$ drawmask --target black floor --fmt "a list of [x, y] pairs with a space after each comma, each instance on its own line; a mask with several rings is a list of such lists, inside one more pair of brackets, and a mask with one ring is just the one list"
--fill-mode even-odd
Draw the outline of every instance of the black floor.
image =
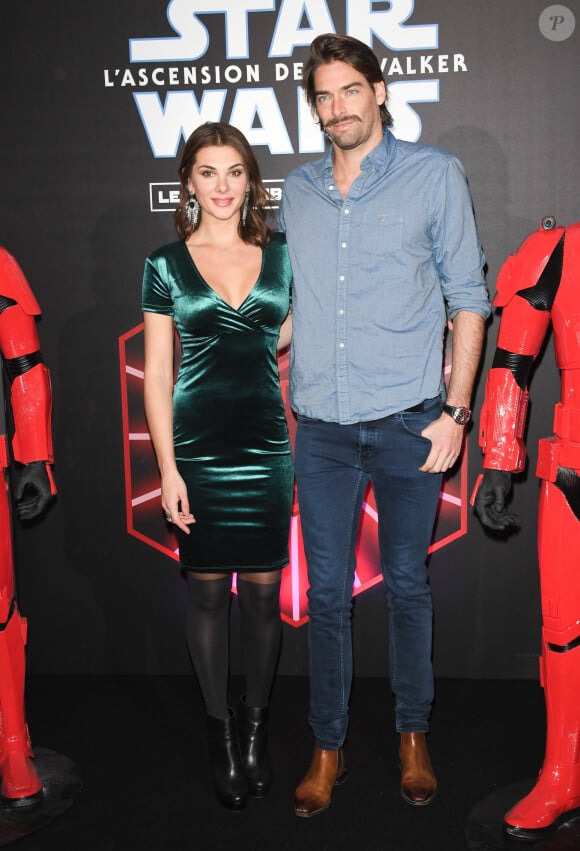
[[[205, 849], [274, 849], [365, 849], [397, 851], [456, 851], [502, 847], [499, 808], [517, 801], [522, 781], [530, 786], [542, 762], [544, 735], [543, 693], [537, 682], [438, 681], [429, 745], [440, 788], [434, 803], [426, 808], [412, 808], [400, 798], [397, 756], [398, 739], [394, 731], [392, 701], [387, 682], [377, 679], [356, 680], [351, 703], [351, 724], [346, 749], [350, 780], [336, 790], [330, 810], [311, 821], [295, 818], [291, 804], [292, 790], [308, 766], [312, 745], [306, 720], [308, 688], [306, 678], [278, 677], [271, 702], [271, 750], [276, 783], [267, 798], [251, 800], [245, 812], [231, 814], [215, 801], [209, 781], [203, 710], [195, 681], [186, 677], [31, 677], [27, 692], [27, 714], [33, 742], [41, 754], [46, 748], [72, 760], [84, 783], [72, 806], [51, 823], [8, 845], [18, 851], [163, 851]], [[578, 849], [580, 844], [565, 845], [571, 831], [541, 843], [541, 848]], [[511, 841], [504, 847], [527, 848], [531, 846]], [[234, 680], [232, 698], [240, 691]]]

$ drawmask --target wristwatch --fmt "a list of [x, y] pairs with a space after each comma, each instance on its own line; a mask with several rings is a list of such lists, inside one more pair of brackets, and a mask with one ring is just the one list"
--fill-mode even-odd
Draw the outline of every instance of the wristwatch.
[[470, 409], [466, 407], [455, 407], [444, 403], [442, 406], [442, 411], [449, 415], [456, 423], [463, 426], [470, 422], [472, 413]]

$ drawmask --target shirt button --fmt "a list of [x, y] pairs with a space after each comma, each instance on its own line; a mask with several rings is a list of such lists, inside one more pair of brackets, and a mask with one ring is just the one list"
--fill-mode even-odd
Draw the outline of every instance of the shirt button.
[[350, 214], [350, 210], [349, 209], [345, 209], [344, 212], [345, 215], [349, 215]]
[[344, 341], [339, 343], [339, 348], [344, 349], [345, 345]]
[[344, 315], [344, 309], [339, 309], [338, 313], [339, 313], [340, 316]]
[[329, 185], [328, 188], [329, 191], [333, 191], [334, 190], [334, 186], [333, 185]]
[[346, 242], [342, 242], [341, 246], [342, 248], [346, 248], [347, 247], [347, 243]]
[[340, 275], [339, 279], [342, 283], [345, 279], [345, 276], [344, 275]]

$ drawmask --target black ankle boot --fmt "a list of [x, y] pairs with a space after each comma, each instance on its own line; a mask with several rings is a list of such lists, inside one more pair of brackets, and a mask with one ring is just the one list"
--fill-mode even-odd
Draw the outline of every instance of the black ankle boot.
[[244, 696], [240, 700], [238, 728], [242, 763], [248, 781], [249, 793], [259, 798], [266, 795], [271, 784], [272, 776], [270, 762], [267, 747], [267, 735], [268, 707], [248, 707]]
[[207, 720], [210, 761], [213, 774], [215, 790], [219, 801], [226, 807], [233, 810], [239, 810], [244, 808], [248, 795], [248, 783], [242, 766], [236, 724], [235, 713], [230, 709], [230, 716], [226, 719], [216, 718], [208, 715]]

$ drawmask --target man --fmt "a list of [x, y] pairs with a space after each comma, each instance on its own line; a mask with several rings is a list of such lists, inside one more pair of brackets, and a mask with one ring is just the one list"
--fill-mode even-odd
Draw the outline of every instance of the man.
[[[443, 474], [458, 460], [469, 415], [469, 405], [490, 306], [482, 271], [484, 263], [464, 172], [452, 154], [431, 147], [397, 141], [390, 131], [386, 88], [376, 56], [368, 46], [353, 38], [328, 34], [315, 38], [302, 80], [307, 97], [332, 145], [324, 159], [296, 168], [287, 179], [279, 217], [280, 229], [286, 231], [294, 275], [291, 365], [291, 402], [298, 416], [295, 469], [309, 581], [310, 724], [316, 741], [311, 766], [295, 793], [295, 813], [301, 817], [313, 817], [329, 807], [333, 787], [347, 778], [343, 747], [348, 725], [348, 706], [352, 676], [351, 615], [356, 542], [364, 493], [369, 479], [373, 484], [378, 514], [381, 560], [390, 616], [390, 679], [395, 698], [397, 731], [401, 733], [401, 792], [410, 805], [428, 805], [437, 788], [425, 741], [433, 695], [431, 654], [432, 604], [425, 565]], [[446, 405], [442, 377], [442, 354], [447, 305], [453, 324], [453, 359]]]

